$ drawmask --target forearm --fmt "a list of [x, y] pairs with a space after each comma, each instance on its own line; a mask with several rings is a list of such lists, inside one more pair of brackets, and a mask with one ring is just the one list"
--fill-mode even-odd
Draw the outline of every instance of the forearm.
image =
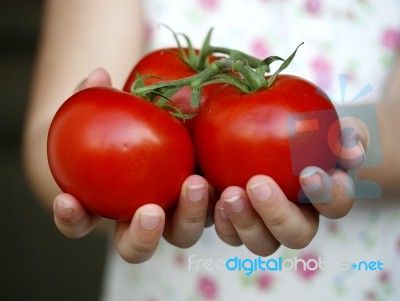
[[[400, 122], [398, 114], [400, 111], [400, 93], [396, 99], [388, 99], [377, 104], [376, 107], [378, 121], [379, 141], [380, 152], [381, 158], [377, 158], [377, 162], [381, 162], [376, 166], [367, 167], [359, 169], [359, 178], [374, 181], [381, 187], [382, 199], [398, 199], [400, 196], [400, 156], [397, 149], [400, 144], [400, 133], [399, 135]], [[366, 155], [368, 158], [368, 149]]]
[[[400, 156], [398, 150], [400, 143], [400, 135], [399, 131], [400, 125], [400, 120], [399, 116], [400, 108], [400, 55], [398, 55], [396, 64], [388, 83], [386, 92], [381, 101], [376, 104], [376, 113], [378, 121], [379, 144], [381, 152], [381, 157], [377, 161], [381, 161], [377, 166], [373, 166], [366, 168], [362, 168], [359, 173], [359, 179], [366, 179], [374, 181], [380, 185], [382, 194], [382, 198], [389, 199], [400, 199]], [[367, 159], [369, 154], [367, 149]]]
[[106, 0], [81, 0], [57, 1], [46, 1], [43, 26], [32, 86], [31, 97], [27, 113], [27, 118], [24, 126], [23, 147], [24, 163], [29, 182], [38, 199], [51, 210], [54, 197], [60, 192], [51, 175], [47, 161], [47, 153], [46, 149], [48, 128], [55, 113], [62, 103], [73, 93], [76, 86], [94, 69], [98, 67], [103, 67], [110, 73], [115, 87], [121, 88], [125, 79], [134, 63], [142, 54], [143, 29], [139, 1], [122, 0], [113, 2]]

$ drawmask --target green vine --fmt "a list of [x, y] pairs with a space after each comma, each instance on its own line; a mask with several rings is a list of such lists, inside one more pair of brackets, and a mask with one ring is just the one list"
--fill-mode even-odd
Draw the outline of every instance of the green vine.
[[[182, 79], [148, 85], [144, 85], [144, 78], [138, 74], [136, 79], [131, 88], [131, 93], [155, 103], [156, 105], [173, 110], [173, 113], [181, 118], [189, 118], [192, 116], [183, 116], [180, 111], [167, 103], [173, 102], [172, 98], [175, 93], [179, 91], [182, 87], [187, 86], [192, 90], [191, 99], [191, 103], [192, 107], [198, 107], [200, 103], [202, 88], [207, 85], [218, 83], [229, 84], [234, 86], [244, 93], [253, 93], [262, 89], [267, 89], [271, 87], [279, 74], [281, 72], [289, 66], [297, 52], [298, 48], [304, 43], [299, 44], [294, 51], [288, 58], [284, 59], [278, 56], [271, 56], [261, 60], [239, 51], [221, 47], [214, 47], [210, 45], [211, 37], [213, 29], [209, 30], [200, 51], [196, 51], [187, 35], [175, 33], [168, 26], [164, 25], [171, 31], [177, 43], [182, 61], [189, 65], [198, 74]], [[277, 61], [282, 61], [282, 63], [276, 71], [271, 75], [267, 76], [270, 71], [270, 65]], [[217, 54], [223, 54], [226, 56], [209, 63], [209, 57]], [[186, 48], [182, 47], [178, 36], [183, 37], [187, 44]]]

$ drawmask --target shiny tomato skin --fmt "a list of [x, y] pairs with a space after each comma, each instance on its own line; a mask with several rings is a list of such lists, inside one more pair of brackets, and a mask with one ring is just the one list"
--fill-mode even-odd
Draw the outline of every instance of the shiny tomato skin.
[[163, 48], [151, 52], [142, 57], [133, 68], [126, 81], [123, 88], [123, 91], [130, 92], [132, 84], [137, 79], [136, 75], [137, 73], [142, 76], [154, 76], [159, 78], [149, 78], [145, 80], [145, 84], [147, 85], [161, 81], [169, 81], [188, 77], [197, 73], [180, 58], [180, 50], [177, 48]]
[[254, 93], [243, 94], [234, 87], [227, 85], [217, 90], [209, 96], [196, 120], [194, 135], [195, 149], [199, 165], [208, 181], [220, 192], [227, 187], [232, 185], [245, 187], [248, 180], [253, 176], [259, 174], [264, 174], [273, 178], [286, 194], [289, 199], [295, 202], [303, 199], [300, 191], [299, 174], [302, 169], [311, 165], [319, 166], [328, 172], [332, 171], [336, 164], [340, 146], [339, 140], [340, 128], [336, 111], [325, 93], [313, 84], [299, 77], [288, 75], [279, 75], [272, 87]]
[[83, 90], [70, 97], [58, 110], [50, 126], [48, 137], [48, 160], [52, 174], [62, 191], [69, 193], [75, 197], [89, 210], [105, 217], [117, 220], [130, 220], [137, 208], [148, 203], [158, 204], [166, 210], [178, 200], [183, 181], [194, 171], [194, 157], [193, 146], [186, 130], [178, 120], [154, 105], [133, 95], [108, 87], [96, 87]]

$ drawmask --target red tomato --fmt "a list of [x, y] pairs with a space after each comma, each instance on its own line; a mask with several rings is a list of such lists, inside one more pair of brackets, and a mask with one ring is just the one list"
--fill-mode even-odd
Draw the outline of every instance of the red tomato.
[[[197, 73], [192, 68], [181, 59], [180, 55], [180, 50], [177, 48], [166, 48], [154, 51], [144, 56], [135, 66], [131, 72], [123, 88], [124, 91], [129, 92], [131, 91], [131, 86], [137, 78], [137, 74], [143, 77], [148, 76], [154, 76], [154, 78], [148, 78], [144, 80], [145, 86], [162, 81], [166, 82], [186, 78], [194, 75]], [[185, 114], [197, 114], [199, 110], [198, 107], [192, 107], [190, 102], [191, 94], [191, 90], [188, 86], [184, 86], [171, 98], [174, 102], [168, 102], [168, 104], [181, 110]], [[202, 100], [220, 84], [213, 84], [204, 88], [202, 92]], [[193, 130], [193, 119], [181, 120], [191, 134]], [[213, 56], [208, 59], [214, 62], [217, 58]], [[200, 51], [195, 48], [195, 52], [197, 53]], [[187, 49], [184, 50], [188, 53]]]
[[194, 156], [193, 147], [188, 133], [178, 120], [154, 105], [131, 94], [107, 87], [97, 87], [83, 90], [70, 97], [60, 108], [52, 121], [48, 137], [48, 158], [51, 171], [61, 190], [74, 196], [89, 210], [108, 218], [119, 220], [130, 220], [138, 207], [148, 203], [155, 203], [167, 209], [179, 198], [182, 182], [194, 171]]
[[329, 172], [335, 167], [340, 147], [339, 138], [340, 128], [337, 114], [332, 104], [323, 91], [313, 84], [301, 78], [288, 75], [279, 75], [271, 87], [254, 93], [244, 94], [238, 91], [235, 87], [227, 85], [217, 90], [209, 96], [202, 108], [202, 112], [197, 116], [194, 132], [195, 148], [199, 165], [208, 180], [219, 192], [231, 185], [244, 187], [251, 176], [259, 174], [264, 174], [272, 177], [284, 191], [289, 199], [293, 201], [299, 201], [300, 186], [298, 177], [301, 170], [310, 165], [318, 166]]
[[[170, 81], [184, 78], [197, 74], [194, 70], [180, 58], [180, 52], [178, 48], [167, 48], [154, 51], [144, 56], [135, 66], [131, 72], [123, 88], [124, 91], [129, 92], [131, 91], [131, 86], [136, 79], [136, 75], [145, 76], [154, 76], [158, 78], [151, 78], [145, 79], [144, 83], [148, 85], [156, 83], [160, 81]], [[170, 104], [180, 109], [184, 114], [193, 114], [197, 113], [198, 109], [194, 108], [190, 105], [191, 89], [186, 86], [177, 92], [171, 99], [175, 102]], [[192, 127], [192, 120], [189, 119], [184, 121], [184, 125], [191, 131]]]

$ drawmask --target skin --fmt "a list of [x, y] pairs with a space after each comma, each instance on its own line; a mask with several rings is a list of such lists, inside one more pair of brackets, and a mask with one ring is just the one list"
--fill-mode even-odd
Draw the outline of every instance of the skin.
[[[217, 233], [222, 240], [233, 246], [244, 244], [252, 252], [259, 255], [269, 255], [282, 245], [294, 248], [303, 248], [312, 240], [318, 229], [319, 216], [338, 218], [345, 216], [353, 205], [352, 182], [347, 174], [339, 168], [331, 177], [320, 170], [312, 167], [304, 169], [299, 180], [312, 201], [324, 198], [328, 189], [332, 188], [332, 197], [329, 202], [298, 206], [289, 201], [269, 175], [256, 175], [249, 180], [246, 189], [228, 186], [218, 200], [205, 179], [197, 175], [189, 176], [182, 186], [182, 192], [175, 210], [165, 212], [155, 204], [144, 205], [138, 210], [130, 223], [117, 223], [98, 217], [85, 210], [73, 196], [61, 193], [50, 174], [46, 154], [46, 142], [48, 129], [52, 118], [62, 102], [75, 91], [92, 86], [110, 86], [112, 77], [114, 87], [121, 87], [134, 63], [143, 55], [144, 27], [141, 17], [139, 1], [121, 1], [120, 6], [107, 0], [86, 0], [46, 1], [42, 33], [23, 139], [24, 162], [28, 178], [35, 193], [42, 204], [52, 212], [57, 227], [66, 236], [73, 238], [83, 237], [95, 229], [113, 229], [117, 251], [126, 262], [139, 263], [148, 260], [153, 255], [162, 236], [173, 245], [184, 248], [194, 245], [201, 236], [204, 227], [214, 222]], [[383, 162], [381, 166], [374, 168], [362, 168], [359, 178], [368, 178], [380, 182], [385, 198], [400, 196], [398, 185], [400, 178], [400, 158], [393, 147], [399, 144], [399, 120], [396, 115], [400, 108], [400, 61], [388, 86], [386, 98], [377, 105]], [[366, 152], [369, 139], [369, 130], [355, 119], [347, 118], [345, 126], [354, 127], [355, 135], [351, 139], [359, 138], [352, 148], [343, 149], [347, 154], [359, 156]], [[362, 162], [340, 162], [343, 168], [357, 168]]]

